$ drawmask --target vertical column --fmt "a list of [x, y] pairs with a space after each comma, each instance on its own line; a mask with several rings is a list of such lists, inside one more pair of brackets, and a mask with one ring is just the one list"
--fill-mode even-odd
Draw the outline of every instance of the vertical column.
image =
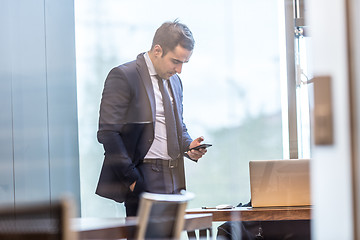
[[12, 124], [12, 98], [11, 81], [12, 76], [11, 69], [11, 60], [12, 56], [11, 49], [9, 49], [11, 32], [10, 21], [10, 1], [4, 1], [1, 3], [0, 14], [0, 30], [1, 36], [0, 53], [0, 77], [1, 81], [0, 96], [0, 164], [0, 203], [7, 204], [14, 204], [13, 162], [13, 147]]
[[351, 115], [351, 136], [352, 158], [353, 182], [354, 186], [353, 188], [354, 194], [353, 201], [354, 223], [354, 239], [360, 239], [360, 207], [359, 203], [360, 195], [360, 151], [359, 147], [360, 141], [360, 80], [360, 24], [357, 17], [360, 10], [360, 3], [356, 0], [346, 0], [347, 12], [347, 23], [348, 45], [349, 63], [350, 84], [349, 84]]
[[65, 194], [72, 196], [80, 209], [80, 185], [79, 160], [78, 137], [76, 79], [75, 46], [74, 0], [57, 1], [59, 0], [45, 0], [45, 7], [46, 58], [47, 70], [48, 111], [49, 131], [49, 149], [51, 198], [56, 199]]
[[298, 158], [298, 141], [297, 118], [297, 113], [296, 109], [297, 105], [296, 100], [296, 77], [295, 66], [294, 33], [294, 10], [293, 0], [284, 0], [285, 8], [285, 19], [286, 27], [285, 25], [286, 39], [286, 51], [287, 73], [287, 85], [288, 107], [288, 117], [289, 139], [289, 148], [290, 158], [294, 159]]
[[[308, 18], [311, 31], [312, 44], [312, 64], [313, 76], [330, 76], [331, 80], [333, 115], [333, 120], [334, 142], [330, 145], [317, 145], [313, 142], [312, 149], [311, 173], [312, 199], [314, 207], [312, 214], [313, 219], [312, 224], [312, 239], [357, 239], [354, 235], [353, 185], [352, 180], [351, 143], [350, 114], [348, 45], [345, 0], [341, 1], [335, 0], [319, 0], [315, 1], [306, 1], [309, 12]], [[334, 207], [334, 203], [338, 203], [341, 202], [341, 208]]]
[[47, 101], [46, 68], [45, 55], [45, 41], [44, 0], [37, 0], [29, 1], [24, 0], [20, 1], [8, 1], [10, 5], [10, 10], [11, 43], [9, 46], [12, 56], [11, 66], [12, 72], [12, 91], [14, 158], [14, 165], [15, 203], [21, 202], [40, 201], [49, 200], [50, 192], [49, 187], [49, 163]]

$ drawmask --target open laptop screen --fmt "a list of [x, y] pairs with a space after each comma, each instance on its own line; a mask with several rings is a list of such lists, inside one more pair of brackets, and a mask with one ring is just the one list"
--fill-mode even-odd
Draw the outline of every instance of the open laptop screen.
[[309, 159], [292, 159], [290, 160], [254, 160], [249, 162], [250, 180], [251, 196], [252, 206], [255, 207], [284, 206], [298, 206], [311, 205], [310, 192], [310, 182]]

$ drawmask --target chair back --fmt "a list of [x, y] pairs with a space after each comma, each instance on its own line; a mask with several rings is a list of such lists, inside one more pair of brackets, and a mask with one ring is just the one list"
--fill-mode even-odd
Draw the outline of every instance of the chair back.
[[4, 206], [0, 208], [0, 239], [17, 240], [23, 239], [30, 240], [77, 240], [77, 235], [70, 230], [71, 203], [67, 200], [58, 201], [43, 203], [21, 204], [16, 205], [16, 207], [12, 206]]
[[143, 193], [141, 197], [138, 215], [139, 220], [137, 230], [134, 237], [139, 240], [146, 239], [180, 239], [181, 233], [184, 227], [184, 216], [188, 201], [194, 197], [194, 194], [188, 192], [184, 192], [181, 194], [165, 194]]

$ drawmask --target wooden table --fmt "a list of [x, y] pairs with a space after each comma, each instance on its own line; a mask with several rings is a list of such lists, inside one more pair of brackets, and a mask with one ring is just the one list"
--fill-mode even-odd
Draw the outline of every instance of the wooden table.
[[220, 210], [214, 209], [203, 209], [199, 208], [193, 209], [189, 209], [185, 212], [188, 214], [204, 214], [209, 213], [213, 214], [213, 221], [265, 221], [288, 220], [311, 220], [311, 206], [297, 206], [295, 207], [259, 207], [255, 208], [249, 207], [237, 207], [230, 209], [224, 209]]
[[72, 231], [78, 233], [79, 239], [102, 239], [121, 238], [125, 238], [131, 234], [134, 231], [137, 224], [137, 217], [129, 217], [127, 218], [79, 218], [71, 219], [71, 225]]
[[[129, 236], [133, 236], [137, 223], [137, 217], [129, 217], [127, 218], [78, 218], [72, 219], [71, 224], [71, 229], [79, 234], [79, 239], [113, 239], [126, 238]], [[212, 225], [212, 214], [198, 214], [186, 214], [185, 216], [184, 231], [192, 232], [198, 230], [211, 229]]]

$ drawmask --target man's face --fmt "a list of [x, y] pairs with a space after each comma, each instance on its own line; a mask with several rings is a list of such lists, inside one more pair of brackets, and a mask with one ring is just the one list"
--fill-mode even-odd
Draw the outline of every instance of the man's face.
[[192, 55], [192, 51], [190, 51], [184, 48], [179, 45], [176, 46], [173, 51], [168, 51], [163, 57], [162, 54], [163, 52], [161, 47], [159, 45], [155, 46], [155, 59], [154, 64], [153, 62], [156, 71], [159, 76], [164, 79], [168, 79], [173, 75], [176, 73], [181, 73], [183, 63], [187, 63]]

